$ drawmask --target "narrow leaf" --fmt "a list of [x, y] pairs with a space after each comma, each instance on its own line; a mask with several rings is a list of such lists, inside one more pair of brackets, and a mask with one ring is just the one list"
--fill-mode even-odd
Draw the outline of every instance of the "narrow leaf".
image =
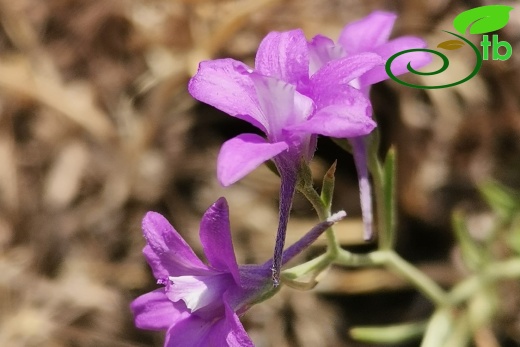
[[463, 312], [459, 314], [451, 327], [449, 335], [441, 346], [445, 347], [466, 347], [470, 342], [472, 333], [470, 329], [467, 312]]
[[470, 234], [464, 217], [460, 211], [454, 211], [452, 218], [452, 226], [456, 235], [463, 260], [467, 267], [472, 270], [478, 270], [486, 260], [487, 255], [484, 249], [474, 240]]
[[328, 170], [324, 176], [322, 186], [321, 194], [321, 198], [325, 206], [330, 210], [332, 202], [333, 195], [335, 183], [335, 175], [337, 159], [331, 166]]
[[520, 255], [520, 213], [517, 213], [512, 219], [509, 236], [508, 234], [507, 238], [508, 242], [507, 243], [510, 248], [517, 254]]
[[426, 329], [426, 322], [421, 322], [417, 323], [411, 323], [380, 327], [353, 327], [350, 331], [351, 336], [356, 340], [368, 343], [384, 344], [384, 345], [401, 343], [419, 339]]
[[498, 30], [506, 26], [509, 20], [509, 12], [514, 8], [510, 6], [500, 5], [488, 5], [484, 6], [478, 7], [462, 12], [454, 19], [453, 24], [456, 30], [463, 34], [465, 34], [468, 28], [470, 29], [469, 34], [483, 34]]
[[465, 43], [459, 40], [446, 40], [448, 41], [444, 41], [438, 44], [437, 47], [440, 48], [448, 50], [455, 50], [461, 48], [464, 44]]
[[520, 211], [520, 194], [495, 181], [489, 181], [478, 186], [480, 192], [490, 206], [506, 223], [513, 217], [514, 213]]
[[383, 173], [384, 196], [385, 214], [385, 227], [382, 232], [386, 233], [384, 238], [387, 242], [389, 247], [391, 248], [395, 241], [397, 213], [396, 198], [396, 153], [394, 148], [392, 146], [388, 152], [384, 162]]
[[422, 342], [420, 347], [436, 347], [445, 346], [445, 343], [452, 329], [454, 322], [454, 318], [452, 313], [449, 308], [438, 308], [431, 318], [429, 322]]

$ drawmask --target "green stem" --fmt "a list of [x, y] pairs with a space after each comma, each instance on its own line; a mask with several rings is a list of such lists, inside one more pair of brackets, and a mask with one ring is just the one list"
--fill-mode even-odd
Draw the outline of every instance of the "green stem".
[[384, 180], [383, 169], [377, 155], [377, 151], [370, 149], [368, 157], [368, 164], [369, 170], [373, 177], [374, 191], [376, 203], [377, 219], [377, 226], [379, 241], [379, 249], [384, 250], [391, 249], [392, 245], [392, 240], [387, 239], [388, 232], [385, 232], [385, 224], [386, 218], [385, 199]]
[[295, 289], [304, 290], [309, 290], [315, 287], [317, 283], [316, 278], [331, 264], [334, 259], [329, 253], [325, 253], [309, 261], [282, 272], [283, 283]]
[[488, 285], [491, 282], [507, 279], [516, 279], [520, 278], [520, 259], [514, 259], [505, 261], [489, 264], [485, 270], [466, 279], [461, 282], [452, 289], [449, 295], [450, 302], [454, 305], [460, 304], [471, 297], [484, 286]]
[[408, 281], [424, 295], [438, 306], [444, 306], [449, 304], [448, 296], [444, 290], [435, 282], [411, 264], [402, 258], [392, 250], [377, 251], [366, 254], [353, 254], [342, 249], [334, 262], [339, 265], [354, 267], [383, 265]]
[[386, 251], [387, 257], [386, 266], [400, 275], [407, 280], [424, 295], [432, 301], [437, 307], [449, 305], [448, 295], [437, 283], [414, 266], [405, 260], [393, 251]]
[[384, 200], [384, 214], [385, 232], [387, 244], [388, 249], [393, 249], [395, 241], [397, 216], [396, 195], [396, 152], [393, 147], [389, 149], [384, 162], [383, 176]]
[[[298, 189], [306, 198], [312, 205], [321, 221], [326, 220], [330, 215], [330, 208], [326, 207], [320, 196], [312, 186], [305, 184], [298, 187]], [[332, 227], [326, 230], [327, 244], [327, 252], [331, 258], [335, 258], [341, 248], [337, 240], [336, 236]]]
[[356, 267], [379, 266], [383, 265], [387, 262], [387, 257], [386, 252], [378, 251], [373, 252], [365, 254], [355, 254], [343, 249], [341, 249], [333, 263], [339, 265], [350, 267]]

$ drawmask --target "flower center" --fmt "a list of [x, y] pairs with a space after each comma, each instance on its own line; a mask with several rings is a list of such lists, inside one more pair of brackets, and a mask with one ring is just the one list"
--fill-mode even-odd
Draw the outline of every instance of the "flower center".
[[227, 289], [234, 283], [232, 276], [227, 274], [215, 274], [204, 276], [187, 276], [169, 277], [169, 282], [167, 286], [166, 293], [167, 297], [174, 302], [181, 300], [185, 302], [187, 308], [193, 312], [206, 307], [218, 306], [222, 305], [222, 296]]

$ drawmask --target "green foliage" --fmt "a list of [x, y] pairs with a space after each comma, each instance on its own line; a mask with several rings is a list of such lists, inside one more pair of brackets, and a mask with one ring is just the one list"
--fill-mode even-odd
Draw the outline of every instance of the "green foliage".
[[410, 323], [379, 327], [355, 327], [350, 330], [350, 333], [353, 338], [359, 341], [370, 343], [387, 345], [390, 344], [400, 343], [417, 340], [423, 335], [426, 328], [426, 322], [420, 322], [416, 323]]
[[452, 311], [448, 308], [443, 307], [436, 310], [436, 311], [432, 316], [428, 323], [425, 334], [422, 341], [421, 347], [436, 347], [445, 346], [446, 341], [451, 333], [454, 323], [454, 316]]
[[337, 161], [335, 161], [331, 166], [326, 173], [323, 178], [321, 194], [321, 199], [326, 207], [326, 208], [330, 210], [332, 202], [333, 195], [335, 183], [335, 173], [336, 169]]
[[520, 195], [503, 185], [495, 181], [489, 181], [480, 185], [479, 188], [481, 194], [486, 201], [496, 214], [505, 221], [510, 221], [513, 217], [520, 209]]
[[396, 205], [396, 153], [394, 148], [391, 148], [387, 154], [384, 164], [383, 169], [384, 209], [385, 215], [383, 216], [384, 220], [384, 228], [381, 232], [386, 234], [384, 238], [387, 243], [387, 247], [391, 248], [395, 242], [397, 206]]
[[488, 255], [485, 248], [477, 242], [470, 234], [465, 217], [460, 211], [454, 211], [452, 218], [452, 225], [461, 253], [464, 262], [470, 270], [476, 270], [482, 266], [487, 261]]
[[[329, 266], [333, 264], [352, 268], [367, 267], [384, 267], [406, 281], [434, 304], [434, 311], [428, 321], [386, 326], [356, 327], [349, 331], [354, 339], [373, 344], [390, 345], [422, 339], [421, 347], [468, 347], [480, 330], [492, 332], [504, 299], [498, 293], [504, 280], [520, 280], [520, 194], [495, 181], [482, 183], [478, 188], [494, 215], [493, 224], [482, 238], [476, 240], [463, 210], [455, 210], [452, 217], [452, 226], [456, 239], [456, 245], [463, 263], [465, 277], [450, 288], [444, 288], [422, 271], [401, 257], [394, 249], [397, 219], [396, 188], [397, 156], [394, 148], [390, 149], [383, 161], [378, 157], [379, 135], [376, 130], [364, 139], [368, 149], [367, 153], [369, 170], [372, 176], [378, 222], [379, 246], [376, 251], [358, 254], [342, 249], [335, 238], [332, 228], [327, 231], [328, 245], [326, 253], [305, 263], [284, 271], [284, 283], [301, 290], [310, 289], [318, 283], [320, 274]], [[303, 163], [299, 175], [298, 189], [312, 204], [320, 219], [324, 220], [330, 216], [335, 180], [336, 162], [331, 166], [323, 178], [321, 195], [314, 190], [311, 169]], [[351, 150], [347, 140], [334, 140], [346, 151]]]

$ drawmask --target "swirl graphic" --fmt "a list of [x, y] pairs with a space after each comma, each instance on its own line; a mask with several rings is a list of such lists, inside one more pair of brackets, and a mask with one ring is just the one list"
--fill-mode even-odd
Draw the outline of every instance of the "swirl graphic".
[[464, 37], [452, 32], [443, 30], [444, 31], [461, 39], [471, 47], [475, 53], [476, 57], [476, 63], [474, 69], [467, 77], [455, 82], [447, 84], [434, 86], [425, 86], [408, 83], [395, 76], [391, 70], [391, 66], [394, 60], [401, 55], [413, 52], [427, 52], [438, 56], [443, 60], [443, 65], [437, 70], [430, 72], [422, 72], [415, 70], [411, 65], [411, 61], [407, 65], [408, 71], [414, 74], [423, 76], [436, 75], [445, 71], [449, 66], [449, 59], [445, 54], [431, 49], [423, 48], [405, 50], [392, 55], [387, 61], [385, 67], [387, 73], [391, 79], [403, 85], [414, 88], [423, 89], [438, 89], [452, 87], [467, 81], [476, 75], [482, 66], [483, 60], [481, 53], [476, 46]]

